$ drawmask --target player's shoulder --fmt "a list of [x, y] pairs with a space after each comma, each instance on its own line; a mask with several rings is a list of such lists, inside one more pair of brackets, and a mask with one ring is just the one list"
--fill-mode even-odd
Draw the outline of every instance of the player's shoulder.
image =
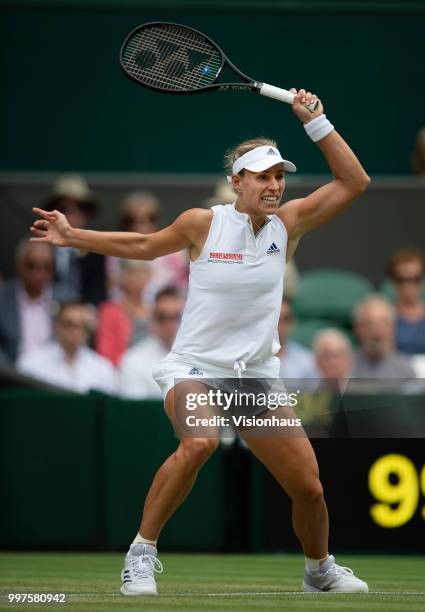
[[211, 219], [214, 213], [213, 213], [212, 209], [200, 208], [192, 208], [183, 212], [179, 217], [184, 217], [188, 219], [202, 220], [203, 219]]
[[187, 210], [180, 214], [176, 221], [179, 225], [183, 225], [186, 227], [190, 227], [196, 229], [201, 229], [208, 226], [211, 222], [214, 213], [211, 209], [197, 208], [193, 208]]
[[300, 198], [296, 199], [293, 199], [283, 204], [277, 211], [276, 215], [283, 223], [289, 235], [291, 233], [295, 225], [298, 220], [300, 212], [304, 198]]
[[282, 205], [278, 210], [276, 214], [283, 220], [289, 216], [293, 215], [293, 214], [298, 212], [305, 198], [297, 198], [295, 199], [289, 200]]

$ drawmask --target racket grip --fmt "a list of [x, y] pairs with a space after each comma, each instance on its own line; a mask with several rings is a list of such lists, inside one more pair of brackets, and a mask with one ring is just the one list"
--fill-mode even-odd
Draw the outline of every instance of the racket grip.
[[[278, 100], [289, 104], [293, 104], [295, 94], [287, 90], [263, 83], [260, 88], [259, 93], [262, 95], [273, 98]], [[316, 101], [316, 102], [307, 106], [311, 113], [315, 111], [320, 101]]]

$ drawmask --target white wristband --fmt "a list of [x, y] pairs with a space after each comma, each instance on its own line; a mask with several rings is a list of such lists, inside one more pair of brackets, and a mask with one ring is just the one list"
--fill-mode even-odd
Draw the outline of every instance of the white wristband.
[[317, 142], [321, 140], [331, 133], [334, 129], [334, 126], [330, 123], [325, 114], [322, 114], [304, 125], [306, 132], [313, 142]]

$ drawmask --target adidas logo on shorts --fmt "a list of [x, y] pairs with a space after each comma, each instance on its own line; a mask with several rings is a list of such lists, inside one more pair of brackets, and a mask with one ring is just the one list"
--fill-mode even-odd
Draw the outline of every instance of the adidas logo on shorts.
[[188, 373], [188, 375], [195, 376], [203, 376], [203, 372], [197, 368], [195, 367], [193, 367]]
[[267, 255], [277, 255], [281, 252], [277, 245], [273, 242], [267, 251]]

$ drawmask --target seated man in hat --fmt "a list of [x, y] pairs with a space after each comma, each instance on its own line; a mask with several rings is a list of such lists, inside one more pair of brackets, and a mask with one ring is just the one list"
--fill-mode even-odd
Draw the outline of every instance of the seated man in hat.
[[[61, 302], [71, 300], [82, 300], [97, 305], [106, 299], [107, 290], [105, 256], [92, 253], [85, 253], [73, 248], [68, 247], [61, 249], [55, 249], [55, 258], [56, 280], [54, 288], [54, 297]], [[47, 211], [57, 210], [65, 214], [73, 226], [82, 229], [86, 228], [98, 210], [98, 200], [96, 196], [89, 188], [84, 178], [79, 175], [69, 174], [58, 178], [54, 184], [51, 192], [44, 205]]]

